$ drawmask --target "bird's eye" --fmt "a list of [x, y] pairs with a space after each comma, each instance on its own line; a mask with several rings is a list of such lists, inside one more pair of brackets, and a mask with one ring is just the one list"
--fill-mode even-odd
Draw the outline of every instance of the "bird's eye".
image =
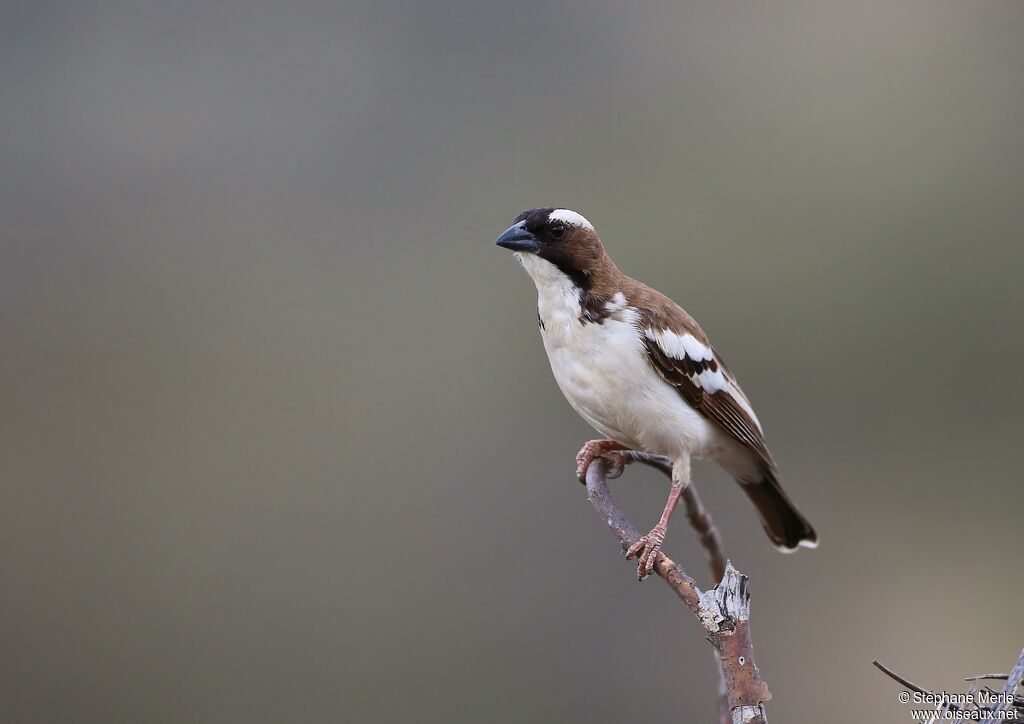
[[563, 238], [566, 232], [566, 225], [559, 223], [552, 225], [550, 230], [551, 236], [555, 239], [559, 239]]

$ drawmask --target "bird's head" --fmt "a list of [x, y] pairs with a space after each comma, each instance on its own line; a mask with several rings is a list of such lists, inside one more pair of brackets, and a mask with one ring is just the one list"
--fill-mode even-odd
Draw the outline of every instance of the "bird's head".
[[578, 288], [589, 289], [593, 275], [610, 264], [601, 241], [591, 223], [579, 213], [566, 209], [545, 207], [524, 211], [517, 216], [513, 225], [500, 235], [495, 244], [517, 253], [527, 270], [536, 281], [538, 272], [550, 265], [569, 277]]

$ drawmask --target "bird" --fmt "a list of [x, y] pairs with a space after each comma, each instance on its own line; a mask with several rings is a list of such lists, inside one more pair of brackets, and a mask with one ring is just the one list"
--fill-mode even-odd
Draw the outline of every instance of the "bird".
[[652, 573], [663, 544], [671, 516], [684, 489], [690, 484], [692, 460], [709, 459], [732, 476], [753, 504], [771, 543], [784, 552], [817, 547], [819, 536], [782, 487], [778, 467], [767, 446], [761, 423], [734, 375], [693, 317], [667, 296], [621, 272], [609, 256], [593, 225], [582, 214], [565, 208], [545, 207], [524, 210], [496, 240], [496, 245], [512, 251], [536, 285], [538, 326], [555, 381], [572, 408], [603, 437], [586, 443], [577, 456], [577, 478], [584, 483], [588, 467], [595, 459], [605, 459], [617, 475], [631, 459], [624, 451], [639, 451], [668, 457], [672, 461], [670, 494], [658, 523], [626, 551], [627, 560], [636, 558], [640, 580]]

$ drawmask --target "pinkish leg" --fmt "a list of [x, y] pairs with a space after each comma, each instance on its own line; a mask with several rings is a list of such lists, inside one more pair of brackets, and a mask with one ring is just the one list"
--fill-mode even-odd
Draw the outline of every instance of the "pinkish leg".
[[630, 547], [626, 554], [627, 560], [638, 556], [638, 579], [641, 580], [652, 572], [666, 534], [669, 520], [677, 504], [684, 487], [681, 483], [674, 482], [660, 520], [654, 528]]

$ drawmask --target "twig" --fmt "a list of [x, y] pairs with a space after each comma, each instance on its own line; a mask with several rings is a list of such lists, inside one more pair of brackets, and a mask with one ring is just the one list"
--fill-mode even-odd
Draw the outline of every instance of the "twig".
[[[771, 693], [760, 675], [754, 659], [749, 625], [750, 607], [747, 577], [737, 571], [722, 555], [720, 537], [694, 490], [693, 496], [686, 498], [687, 514], [696, 527], [707, 552], [712, 571], [718, 570], [716, 560], [725, 560], [718, 585], [713, 589], [703, 592], [681, 566], [662, 553], [657, 556], [654, 570], [679, 597], [704, 628], [716, 653], [722, 677], [729, 718], [722, 720], [734, 724], [766, 724], [766, 717], [763, 704], [771, 699]], [[640, 533], [626, 517], [616, 503], [607, 485], [607, 462], [596, 459], [588, 468], [586, 480], [589, 499], [620, 543], [624, 551], [640, 538]], [[665, 471], [665, 460], [641, 454], [630, 457]]]
[[[721, 581], [726, 569], [726, 560], [720, 535], [711, 516], [704, 507], [698, 495], [695, 484], [690, 483], [681, 495], [685, 507], [687, 518], [697, 534], [700, 542], [707, 555], [712, 581]], [[622, 451], [621, 455], [654, 467], [671, 478], [671, 462], [669, 458], [636, 451]]]
[[994, 708], [987, 721], [993, 722], [1002, 720], [997, 713], [1008, 711], [1011, 707], [1015, 705], [1016, 698], [1014, 695], [1024, 678], [1024, 650], [1022, 650], [1015, 665], [1008, 675], [1007, 682], [1003, 689], [1004, 699]]
[[1008, 674], [984, 674], [964, 678], [964, 682], [972, 682], [982, 680], [1008, 680], [1009, 676]]
[[[972, 719], [991, 724], [1008, 720], [1021, 718], [1024, 713], [1024, 697], [1014, 695], [1024, 679], [1024, 651], [1022, 651], [1014, 667], [1009, 674], [990, 674], [967, 677], [965, 681], [974, 682], [970, 692], [973, 698], [982, 688], [988, 696], [989, 701], [999, 702], [993, 707], [985, 706], [977, 700], [972, 700], [967, 709], [955, 705], [945, 696], [940, 696], [900, 676], [877, 661], [872, 662], [877, 668], [909, 690], [926, 695], [929, 702], [938, 702], [933, 720], [937, 720], [940, 715], [947, 710], [955, 712], [969, 712]], [[996, 692], [987, 686], [981, 687], [979, 683], [983, 679], [1007, 680], [1006, 684], [1001, 692]], [[1012, 709], [1014, 714], [1006, 716]]]
[[[695, 484], [691, 482], [684, 490], [681, 497], [683, 501], [687, 517], [705, 551], [712, 582], [721, 581], [725, 574], [727, 564], [720, 535], [711, 516], [704, 507], [698, 495]], [[662, 472], [671, 479], [672, 465], [670, 458], [633, 450], [620, 452], [621, 455], [650, 466]], [[724, 670], [719, 666], [720, 678], [718, 711], [720, 724], [731, 724], [733, 718], [729, 701], [727, 681]]]
[[871, 663], [888, 676], [905, 687], [909, 690], [928, 695], [934, 695], [931, 691], [913, 683], [897, 674], [876, 660]]

